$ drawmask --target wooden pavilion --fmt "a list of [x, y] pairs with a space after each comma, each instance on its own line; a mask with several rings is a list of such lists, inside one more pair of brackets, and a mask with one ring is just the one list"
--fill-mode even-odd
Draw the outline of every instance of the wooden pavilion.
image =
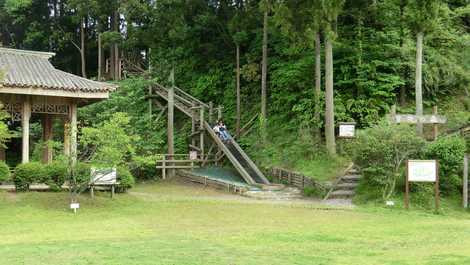
[[[109, 93], [115, 90], [116, 86], [111, 84], [89, 80], [54, 68], [49, 59], [55, 55], [54, 53], [21, 50], [4, 48], [0, 47], [0, 99], [5, 110], [9, 112], [12, 121], [21, 122], [22, 146], [21, 163], [29, 162], [30, 146], [30, 121], [32, 114], [39, 115], [42, 123], [42, 137], [45, 142], [53, 139], [53, 120], [57, 118], [64, 122], [64, 153], [71, 156], [75, 161], [77, 154], [77, 108], [109, 97]], [[52, 161], [52, 148], [47, 145], [43, 152], [43, 161], [47, 163]], [[0, 150], [0, 159], [5, 160], [5, 150]]]

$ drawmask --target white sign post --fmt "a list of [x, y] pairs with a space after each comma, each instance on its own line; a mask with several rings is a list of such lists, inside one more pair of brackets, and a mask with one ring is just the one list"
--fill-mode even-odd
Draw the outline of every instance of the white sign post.
[[437, 160], [407, 160], [406, 168], [405, 197], [405, 208], [409, 210], [409, 182], [435, 182], [435, 196], [436, 212], [439, 208], [439, 164]]
[[354, 138], [355, 136], [355, 127], [356, 123], [354, 122], [343, 122], [339, 123], [339, 135], [337, 135], [341, 138]]
[[76, 215], [77, 209], [79, 209], [80, 205], [79, 207], [79, 203], [72, 203], [71, 202], [70, 207], [74, 212]]

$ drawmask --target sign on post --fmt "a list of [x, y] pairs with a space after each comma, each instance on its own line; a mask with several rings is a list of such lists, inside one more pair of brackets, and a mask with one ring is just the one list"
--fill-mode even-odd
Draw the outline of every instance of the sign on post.
[[405, 193], [405, 206], [407, 210], [409, 207], [409, 182], [435, 182], [435, 198], [436, 210], [440, 209], [439, 208], [439, 165], [437, 160], [407, 160], [406, 172]]
[[355, 136], [355, 129], [356, 123], [354, 122], [343, 122], [339, 123], [339, 132], [338, 136], [341, 138], [354, 138]]

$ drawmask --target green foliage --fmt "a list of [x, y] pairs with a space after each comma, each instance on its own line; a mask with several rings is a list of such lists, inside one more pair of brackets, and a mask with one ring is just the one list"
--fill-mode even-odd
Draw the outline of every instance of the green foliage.
[[117, 178], [120, 183], [118, 186], [116, 191], [119, 192], [125, 192], [129, 189], [133, 187], [135, 183], [134, 177], [133, 176], [127, 167], [121, 166], [120, 165], [117, 169]]
[[439, 161], [440, 169], [439, 173], [440, 179], [440, 189], [444, 195], [449, 195], [453, 193], [457, 193], [460, 191], [463, 159], [466, 149], [466, 143], [464, 139], [457, 136], [451, 137], [441, 137], [436, 141], [428, 144], [425, 150], [425, 155], [427, 159], [435, 159]]
[[0, 161], [0, 183], [3, 182], [8, 181], [10, 178], [10, 169], [8, 165], [3, 161]]
[[67, 177], [68, 171], [68, 166], [65, 162], [61, 161], [53, 161], [52, 163], [45, 165], [45, 170], [47, 178], [46, 182], [45, 183], [49, 185], [51, 191], [60, 191], [61, 187], [64, 183]]
[[97, 164], [108, 166], [113, 166], [121, 164], [130, 159], [135, 154], [134, 142], [139, 138], [129, 133], [130, 118], [124, 113], [117, 112], [109, 120], [102, 123], [95, 127], [86, 127], [82, 129], [82, 133], [81, 142], [84, 146], [84, 152], [88, 158], [87, 160]]
[[92, 167], [89, 163], [79, 162], [78, 162], [74, 169], [75, 171], [75, 180], [78, 185], [82, 185], [87, 183], [90, 181], [91, 173], [91, 167]]
[[27, 163], [20, 164], [15, 168], [14, 177], [13, 178], [17, 191], [28, 191], [30, 184], [37, 183], [43, 183], [47, 182], [48, 177], [45, 168], [43, 164], [38, 162], [31, 162]]
[[[407, 159], [419, 159], [422, 155], [425, 144], [424, 140], [416, 135], [414, 128], [407, 125], [391, 125], [383, 122], [377, 125], [363, 131], [358, 132], [357, 139], [348, 147], [349, 151], [352, 155], [352, 160], [357, 166], [361, 168], [363, 176], [361, 192], [365, 196], [374, 197], [380, 194], [382, 196], [374, 198], [386, 200], [394, 194], [398, 182], [403, 181], [404, 166]], [[373, 191], [372, 195], [367, 191]]]

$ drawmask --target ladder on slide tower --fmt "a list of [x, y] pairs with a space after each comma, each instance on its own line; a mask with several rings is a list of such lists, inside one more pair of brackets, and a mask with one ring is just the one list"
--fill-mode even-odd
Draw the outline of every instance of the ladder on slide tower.
[[[227, 157], [234, 167], [248, 184], [270, 184], [264, 175], [233, 138], [225, 143], [216, 135], [211, 126], [204, 116], [204, 110], [209, 109], [209, 105], [204, 103], [186, 92], [176, 87], [174, 89], [174, 106], [192, 119], [192, 144], [190, 144], [190, 148], [198, 152], [203, 156], [205, 151], [204, 142], [204, 132], [207, 133], [215, 144], [221, 151]], [[167, 101], [168, 99], [168, 89], [159, 84], [154, 84], [151, 91]], [[196, 140], [194, 137], [199, 135], [199, 147], [195, 145]], [[209, 149], [208, 153], [212, 152], [213, 146]]]

